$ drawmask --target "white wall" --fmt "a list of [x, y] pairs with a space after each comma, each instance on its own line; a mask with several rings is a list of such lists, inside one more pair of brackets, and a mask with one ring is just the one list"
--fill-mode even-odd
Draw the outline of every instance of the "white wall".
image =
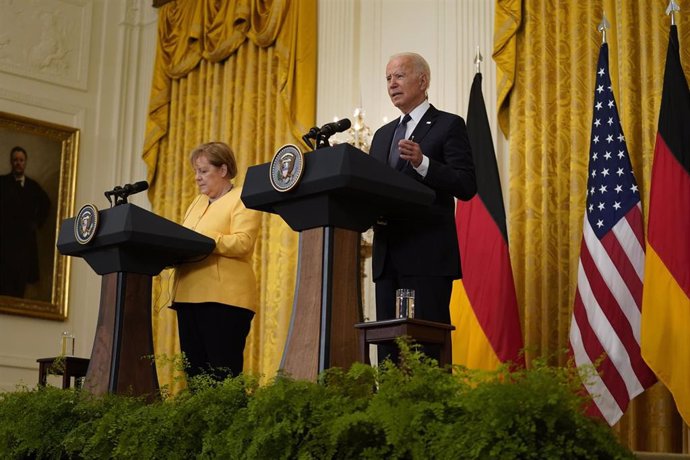
[[477, 45], [484, 59], [482, 67], [484, 90], [490, 121], [495, 127], [495, 66], [491, 58], [493, 31], [494, 2], [487, 0], [322, 0], [319, 5], [319, 29], [318, 96], [317, 115], [319, 123], [331, 122], [333, 117], [350, 115], [354, 107], [365, 107], [370, 126], [375, 129], [382, 124], [385, 116], [388, 120], [400, 115], [387, 96], [385, 84], [385, 65], [392, 54], [405, 51], [417, 52], [425, 57], [430, 64], [432, 76], [429, 94], [431, 102], [440, 109], [466, 115], [470, 87], [475, 73], [474, 58]]
[[[75, 205], [77, 209], [84, 203], [92, 202], [100, 208], [109, 206], [102, 192], [118, 184], [146, 179], [145, 168], [141, 156], [143, 137], [155, 47], [156, 13], [149, 0], [43, 0], [37, 2], [1, 0], [0, 8], [0, 111], [80, 129], [81, 135]], [[64, 322], [0, 314], [0, 390], [10, 390], [21, 382], [33, 387], [37, 380], [37, 358], [57, 356], [61, 331], [71, 331], [76, 337], [76, 356], [89, 357], [97, 320], [101, 279], [80, 258], [72, 261], [68, 307], [70, 317]], [[130, 201], [143, 207], [150, 207], [142, 193]], [[35, 57], [47, 49], [53, 58], [39, 63]], [[9, 152], [0, 152], [0, 161], [7, 161]]]
[[[114, 185], [146, 179], [141, 155], [155, 46], [156, 14], [149, 0], [43, 0], [39, 2], [0, 0], [0, 111], [77, 128], [81, 134], [75, 207], [91, 201], [101, 208], [108, 207], [102, 192]], [[335, 117], [350, 117], [357, 106], [366, 110], [365, 121], [373, 130], [398, 115], [386, 95], [384, 72], [389, 55], [402, 51], [415, 51], [427, 57], [432, 69], [430, 100], [438, 108], [466, 116], [469, 91], [475, 70], [473, 62], [476, 44], [483, 54], [484, 93], [502, 173], [508, 169], [505, 142], [498, 138], [495, 116], [495, 67], [491, 59], [494, 1], [487, 0], [319, 0], [318, 125], [331, 121]], [[71, 266], [68, 321], [62, 322], [0, 314], [0, 390], [11, 390], [21, 381], [31, 386], [37, 381], [37, 358], [57, 355], [60, 332], [67, 330], [76, 335], [76, 355], [89, 358], [98, 314], [100, 280], [82, 260], [76, 259]], [[37, 43], [50, 44], [63, 57], [51, 66], [39, 68], [26, 58]], [[374, 306], [371, 285], [367, 285], [366, 303], [369, 311]], [[142, 207], [150, 207], [142, 193], [131, 200]], [[7, 153], [0, 152], [1, 162]]]

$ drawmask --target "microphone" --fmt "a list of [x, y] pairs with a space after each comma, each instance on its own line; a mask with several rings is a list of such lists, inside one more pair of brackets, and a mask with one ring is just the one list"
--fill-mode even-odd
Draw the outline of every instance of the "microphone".
[[351, 121], [346, 118], [334, 122], [328, 123], [322, 126], [319, 131], [319, 134], [327, 138], [337, 133], [345, 131], [351, 127]]
[[141, 181], [131, 184], [127, 184], [122, 187], [123, 194], [130, 195], [138, 193], [144, 191], [148, 189], [149, 185], [147, 181]]
[[118, 205], [127, 203], [127, 197], [134, 194], [141, 192], [148, 189], [149, 185], [147, 181], [141, 181], [131, 184], [126, 184], [123, 186], [116, 186], [111, 190], [105, 192], [104, 195], [112, 205], [112, 201], [111, 197], [115, 196], [115, 205]]

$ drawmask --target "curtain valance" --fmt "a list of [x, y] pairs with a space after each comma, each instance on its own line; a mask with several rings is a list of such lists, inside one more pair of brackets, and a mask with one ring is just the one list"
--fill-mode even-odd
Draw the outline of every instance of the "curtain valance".
[[235, 1], [200, 0], [171, 2], [159, 10], [159, 49], [161, 62], [167, 76], [173, 79], [184, 77], [204, 59], [210, 62], [221, 62], [236, 52], [242, 43], [248, 39], [260, 47], [268, 47], [274, 44], [288, 12], [287, 0], [243, 0]]

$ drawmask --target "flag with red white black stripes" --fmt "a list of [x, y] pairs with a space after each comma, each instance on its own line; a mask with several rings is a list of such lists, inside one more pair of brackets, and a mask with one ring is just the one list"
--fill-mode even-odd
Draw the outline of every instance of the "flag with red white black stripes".
[[611, 426], [620, 419], [632, 399], [654, 383], [657, 379], [640, 356], [640, 332], [645, 250], [640, 193], [634, 176], [611, 85], [608, 62], [608, 44], [602, 44], [597, 67], [590, 145], [586, 205], [578, 270], [578, 280], [570, 332], [570, 345], [577, 367], [598, 364], [597, 375], [587, 375], [583, 382], [593, 399], [590, 412], [603, 416]]

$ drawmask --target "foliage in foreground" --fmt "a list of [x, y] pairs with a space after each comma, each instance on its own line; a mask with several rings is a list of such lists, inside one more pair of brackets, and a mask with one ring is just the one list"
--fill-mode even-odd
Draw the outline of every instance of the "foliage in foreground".
[[576, 395], [581, 382], [573, 369], [549, 367], [539, 362], [531, 369], [511, 372], [506, 368], [494, 373], [479, 373], [457, 368], [453, 374], [441, 370], [429, 359], [403, 346], [403, 363], [398, 367], [386, 363], [378, 369], [356, 363], [348, 372], [331, 368], [320, 377], [319, 383], [296, 381], [280, 374], [266, 386], [259, 386], [256, 378], [242, 376], [219, 383], [202, 378], [192, 382], [191, 389], [164, 401], [147, 404], [141, 399], [118, 396], [95, 398], [79, 391], [45, 388], [0, 394], [0, 458], [94, 458], [178, 459], [199, 458], [256, 459], [431, 459], [540, 459], [633, 458], [632, 454], [618, 443], [608, 426], [585, 416], [581, 410], [585, 401]]

